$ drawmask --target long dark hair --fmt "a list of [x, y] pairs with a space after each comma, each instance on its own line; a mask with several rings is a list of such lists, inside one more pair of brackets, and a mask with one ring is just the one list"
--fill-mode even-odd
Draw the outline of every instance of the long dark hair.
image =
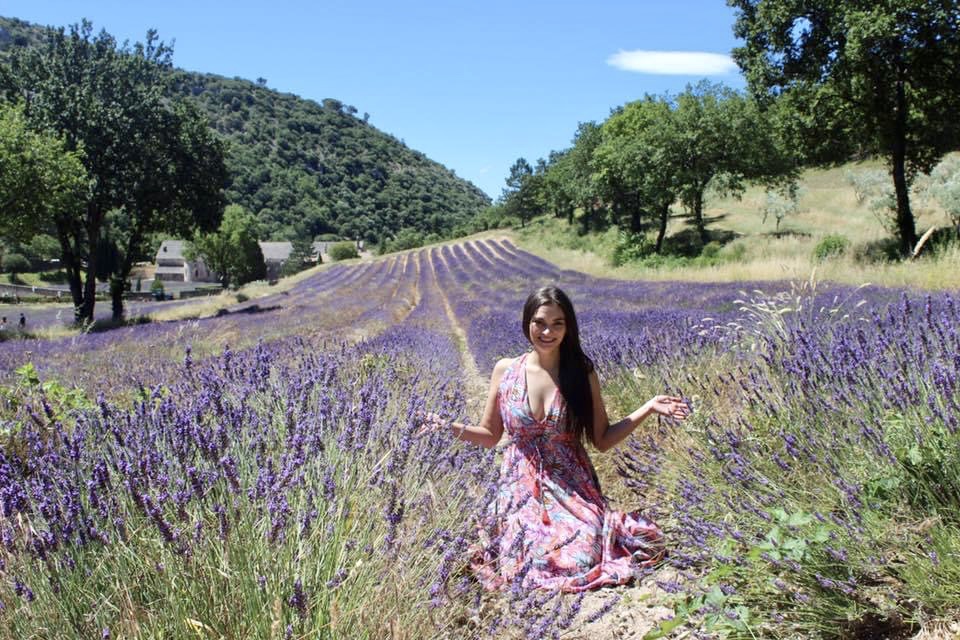
[[580, 343], [578, 323], [572, 302], [562, 290], [555, 286], [545, 286], [531, 294], [527, 299], [523, 308], [522, 329], [526, 338], [530, 342], [530, 323], [537, 310], [543, 305], [555, 304], [563, 311], [565, 319], [565, 333], [559, 347], [559, 389], [567, 404], [568, 428], [581, 440], [587, 435], [592, 443], [593, 437], [593, 408], [592, 395], [589, 380], [589, 374], [594, 371], [594, 363], [584, 352]]

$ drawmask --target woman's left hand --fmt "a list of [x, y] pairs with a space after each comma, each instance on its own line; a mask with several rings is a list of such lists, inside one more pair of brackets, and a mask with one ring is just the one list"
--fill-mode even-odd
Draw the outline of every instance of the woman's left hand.
[[659, 395], [649, 399], [648, 404], [652, 412], [657, 414], [674, 420], [681, 421], [685, 419], [690, 415], [691, 411], [689, 406], [682, 398], [678, 397], [663, 395]]

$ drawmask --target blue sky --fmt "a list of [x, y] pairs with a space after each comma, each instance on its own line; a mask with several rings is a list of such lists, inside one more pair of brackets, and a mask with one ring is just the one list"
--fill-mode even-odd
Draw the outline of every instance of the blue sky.
[[744, 80], [727, 56], [736, 43], [731, 30], [735, 14], [722, 0], [626, 1], [507, 0], [406, 2], [385, 0], [216, 2], [169, 0], [161, 3], [124, 0], [2, 0], [0, 15], [62, 27], [86, 18], [121, 40], [142, 40], [148, 28], [155, 28], [163, 41], [174, 41], [174, 65], [186, 69], [249, 79], [266, 78], [268, 87], [318, 101], [333, 97], [370, 115], [370, 123], [457, 172], [495, 198], [501, 193], [510, 165], [521, 155], [532, 164], [552, 151], [569, 147], [579, 121], [604, 121], [611, 109], [649, 94], [677, 93], [703, 77], [742, 89]]

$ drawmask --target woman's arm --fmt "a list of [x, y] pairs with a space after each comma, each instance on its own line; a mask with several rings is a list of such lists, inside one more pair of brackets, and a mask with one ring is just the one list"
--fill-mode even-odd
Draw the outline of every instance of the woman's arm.
[[512, 361], [512, 359], [507, 358], [499, 360], [492, 373], [489, 390], [480, 424], [476, 426], [454, 422], [450, 423], [450, 428], [458, 439], [470, 442], [489, 448], [496, 446], [500, 440], [503, 432], [503, 425], [498, 403], [498, 396], [499, 386], [504, 373]]
[[678, 397], [659, 395], [652, 398], [643, 405], [615, 424], [610, 424], [602, 399], [598, 377], [595, 371], [589, 374], [589, 378], [593, 403], [593, 443], [601, 451], [607, 451], [621, 442], [641, 423], [649, 416], [654, 413], [678, 420], [684, 420], [689, 414], [689, 407]]

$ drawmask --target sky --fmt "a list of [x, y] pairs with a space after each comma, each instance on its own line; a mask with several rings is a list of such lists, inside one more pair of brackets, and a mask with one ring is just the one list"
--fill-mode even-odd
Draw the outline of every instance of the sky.
[[622, 1], [618, 0], [532, 0], [438, 1], [371, 0], [315, 1], [262, 0], [141, 2], [128, 0], [0, 0], [0, 15], [43, 25], [66, 26], [87, 19], [119, 40], [143, 41], [148, 28], [156, 29], [161, 40], [174, 45], [173, 64], [184, 69], [252, 80], [263, 77], [271, 89], [318, 101], [332, 97], [369, 115], [369, 123], [456, 172], [496, 199], [502, 191], [511, 165], [521, 156], [531, 162], [570, 147], [579, 122], [606, 120], [612, 109], [647, 95], [675, 94], [703, 78], [739, 89], [746, 83], [728, 55], [737, 42], [731, 29], [736, 15], [723, 0]]

